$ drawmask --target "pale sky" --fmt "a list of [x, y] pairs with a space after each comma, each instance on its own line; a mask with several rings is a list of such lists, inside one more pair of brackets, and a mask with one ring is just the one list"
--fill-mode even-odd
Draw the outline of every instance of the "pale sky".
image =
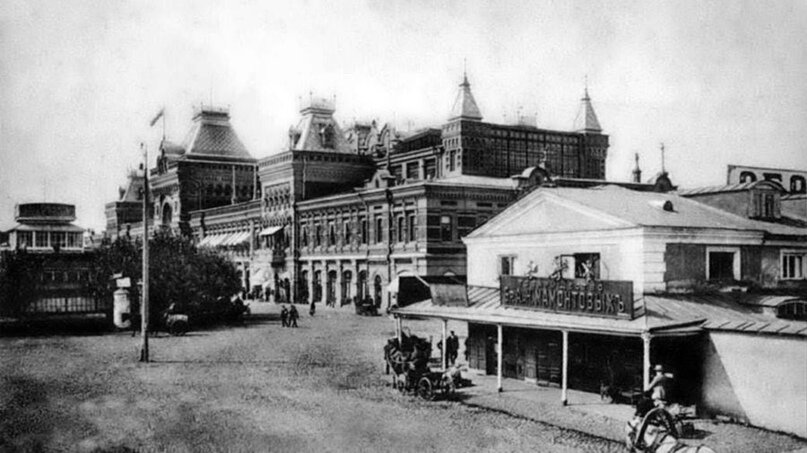
[[180, 142], [190, 125], [193, 106], [204, 102], [230, 106], [233, 126], [250, 152], [259, 158], [281, 151], [289, 127], [298, 120], [298, 99], [310, 95], [336, 98], [338, 120], [369, 119], [396, 123], [399, 128], [437, 126], [445, 122], [462, 76], [464, 59], [474, 95], [487, 122], [513, 122], [517, 112], [537, 116], [539, 128], [571, 130], [587, 75], [590, 95], [604, 131], [611, 137], [606, 176], [613, 180], [629, 180], [634, 154], [639, 152], [645, 179], [661, 169], [659, 142], [666, 143], [666, 167], [676, 185], [687, 187], [725, 183], [727, 164], [759, 165], [807, 170], [807, 148], [804, 128], [807, 120], [807, 1], [776, 1], [494, 1], [291, 1], [279, 3], [236, 1], [139, 2], [3, 0], [0, 11], [0, 225], [12, 221], [14, 203], [40, 201], [77, 204], [78, 225], [103, 230], [105, 203], [116, 200], [118, 186], [125, 184], [127, 171], [140, 163], [139, 142], [149, 143], [152, 166], [162, 128], [147, 126], [154, 114], [165, 105], [168, 138]]

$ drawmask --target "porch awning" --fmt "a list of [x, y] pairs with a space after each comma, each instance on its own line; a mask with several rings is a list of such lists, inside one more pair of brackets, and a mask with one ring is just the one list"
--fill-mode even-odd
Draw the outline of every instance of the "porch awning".
[[244, 232], [240, 232], [232, 233], [225, 242], [220, 245], [224, 246], [236, 246], [240, 245], [244, 243], [249, 239], [251, 234], [248, 230]]
[[502, 305], [498, 288], [476, 287], [467, 287], [468, 306], [440, 304], [438, 300], [428, 299], [394, 310], [395, 314], [405, 317], [420, 317], [449, 319], [486, 324], [501, 324], [510, 326], [554, 330], [559, 329], [591, 333], [638, 336], [644, 333], [660, 336], [695, 335], [705, 331], [716, 330], [783, 335], [807, 336], [807, 322], [786, 320], [755, 312], [732, 299], [733, 296], [714, 295], [649, 295], [636, 297], [636, 305], [644, 307], [634, 319], [609, 318], [516, 308]]
[[275, 234], [282, 230], [285, 226], [269, 226], [271, 227], [264, 228], [259, 234], [259, 236], [270, 236]]

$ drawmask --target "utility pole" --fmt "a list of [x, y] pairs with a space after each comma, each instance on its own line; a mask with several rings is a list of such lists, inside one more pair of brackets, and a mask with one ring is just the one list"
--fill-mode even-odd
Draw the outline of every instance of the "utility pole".
[[148, 209], [149, 205], [148, 156], [147, 146], [141, 143], [144, 155], [144, 186], [143, 209], [143, 229], [142, 274], [141, 320], [141, 328], [142, 344], [140, 354], [140, 362], [149, 363], [148, 331], [149, 317], [149, 234]]

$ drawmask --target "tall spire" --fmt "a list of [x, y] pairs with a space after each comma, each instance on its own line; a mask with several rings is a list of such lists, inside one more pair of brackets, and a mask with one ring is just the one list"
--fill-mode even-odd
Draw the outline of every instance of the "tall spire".
[[459, 90], [450, 115], [449, 120], [462, 119], [478, 121], [481, 121], [483, 117], [476, 103], [471, 91], [467, 76], [467, 72], [464, 69], [463, 76], [463, 81], [459, 86]]
[[588, 90], [587, 76], [584, 91], [584, 95], [581, 100], [581, 104], [574, 125], [574, 130], [580, 132], [600, 133], [602, 130], [596, 114], [591, 103]]
[[633, 176], [633, 182], [636, 183], [641, 183], [641, 174], [642, 172], [639, 165], [639, 154], [635, 152], [635, 166], [632, 172]]

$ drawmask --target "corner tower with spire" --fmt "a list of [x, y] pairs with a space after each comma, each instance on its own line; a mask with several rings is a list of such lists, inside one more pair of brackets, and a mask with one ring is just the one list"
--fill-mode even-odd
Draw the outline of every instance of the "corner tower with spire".
[[586, 80], [583, 95], [573, 127], [574, 132], [582, 134], [581, 141], [581, 160], [580, 177], [596, 179], [605, 179], [605, 167], [608, 145], [608, 136], [603, 134], [603, 130], [593, 107], [589, 93], [587, 77]]
[[467, 77], [467, 73], [463, 72], [463, 80], [459, 87], [457, 95], [449, 117], [449, 121], [460, 120], [481, 121], [483, 117], [471, 91], [470, 84]]

